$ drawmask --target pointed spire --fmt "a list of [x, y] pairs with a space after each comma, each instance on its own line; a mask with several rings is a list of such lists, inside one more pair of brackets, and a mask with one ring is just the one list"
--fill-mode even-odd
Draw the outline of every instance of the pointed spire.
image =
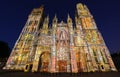
[[49, 19], [49, 14], [44, 20], [43, 27], [44, 29], [48, 29]]
[[57, 23], [57, 16], [56, 13], [53, 19], [53, 23]]
[[48, 24], [49, 22], [49, 16], [48, 14], [46, 18], [45, 16], [44, 23], [44, 24]]
[[72, 23], [72, 19], [71, 19], [69, 14], [68, 13], [67, 23]]
[[44, 5], [41, 5], [39, 9], [42, 10], [44, 10]]
[[55, 28], [56, 28], [58, 20], [57, 21], [57, 16], [56, 13], [52, 21], [52, 27]]
[[54, 19], [57, 19], [57, 15], [55, 13]]
[[70, 18], [69, 12], [68, 14], [68, 18]]
[[46, 21], [49, 22], [49, 15], [47, 15]]
[[44, 5], [41, 5], [40, 8], [44, 8]]

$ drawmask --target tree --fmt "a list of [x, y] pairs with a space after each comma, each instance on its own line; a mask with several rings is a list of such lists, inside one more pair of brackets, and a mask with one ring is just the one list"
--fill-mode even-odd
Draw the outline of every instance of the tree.
[[10, 51], [10, 49], [7, 43], [3, 41], [0, 41], [0, 57], [2, 58], [9, 57]]

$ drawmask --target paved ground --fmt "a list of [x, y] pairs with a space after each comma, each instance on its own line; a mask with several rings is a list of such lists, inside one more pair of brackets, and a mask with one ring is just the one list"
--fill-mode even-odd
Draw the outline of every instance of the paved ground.
[[108, 72], [104, 73], [100, 72], [92, 73], [81, 73], [77, 74], [69, 73], [59, 73], [55, 74], [51, 73], [53, 74], [49, 73], [42, 73], [36, 72], [38, 73], [27, 72], [27, 73], [20, 71], [6, 71], [0, 70], [0, 77], [120, 77], [120, 72]]

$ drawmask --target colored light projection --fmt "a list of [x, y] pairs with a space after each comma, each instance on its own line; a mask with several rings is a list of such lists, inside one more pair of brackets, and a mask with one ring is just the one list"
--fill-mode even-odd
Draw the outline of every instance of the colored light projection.
[[[69, 41], [68, 40], [69, 39], [69, 35], [68, 35], [69, 33], [68, 33], [68, 28], [67, 27], [65, 27], [66, 25], [63, 24], [61, 22], [60, 27], [57, 28], [57, 33], [56, 34], [57, 34], [57, 42], [56, 45], [57, 45], [57, 62], [58, 64], [56, 65], [57, 66], [57, 69], [59, 72], [67, 72], [67, 61], [69, 61], [69, 54], [71, 53], [69, 52], [69, 48], [68, 48], [69, 47]], [[62, 26], [62, 27], [61, 26]], [[64, 26], [64, 27], [63, 27]]]
[[43, 7], [42, 7], [34, 9], [33, 10], [29, 16], [27, 22], [14, 46], [14, 47], [4, 69], [17, 70], [22, 70], [26, 72], [30, 71], [35, 72], [48, 72], [52, 73], [61, 72], [72, 72], [74, 73], [83, 72], [110, 71], [117, 71], [115, 67], [111, 57], [109, 51], [106, 46], [101, 34], [100, 34], [99, 30], [98, 30], [92, 15], [90, 13], [89, 9], [84, 5], [80, 3], [79, 2], [76, 6], [77, 10], [75, 17], [75, 24], [73, 24], [72, 20], [68, 14], [67, 23], [63, 22], [64, 21], [58, 22], [57, 16], [56, 15], [53, 19], [52, 25], [49, 25], [49, 17], [44, 14], [43, 15], [44, 9]]

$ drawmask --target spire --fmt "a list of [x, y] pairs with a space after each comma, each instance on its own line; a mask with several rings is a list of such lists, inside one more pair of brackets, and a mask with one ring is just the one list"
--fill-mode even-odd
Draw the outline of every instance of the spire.
[[44, 5], [42, 5], [41, 4], [40, 9], [43, 9], [44, 7]]
[[46, 19], [47, 22], [49, 22], [49, 14]]
[[72, 23], [72, 19], [71, 19], [69, 14], [68, 13], [67, 23]]
[[69, 12], [68, 14], [68, 18], [70, 18]]
[[49, 14], [44, 20], [44, 24], [48, 24], [49, 22]]
[[57, 19], [57, 15], [55, 13], [54, 19]]
[[44, 20], [43, 28], [46, 29], [48, 28], [49, 20], [49, 14]]
[[57, 21], [57, 16], [56, 13], [53, 19], [53, 23], [57, 23], [58, 19]]
[[56, 28], [57, 24], [58, 19], [57, 21], [57, 16], [56, 13], [52, 21], [52, 27], [55, 28]]
[[73, 26], [72, 21], [72, 20], [69, 14], [68, 15], [67, 21], [68, 27], [72, 28], [72, 24]]

